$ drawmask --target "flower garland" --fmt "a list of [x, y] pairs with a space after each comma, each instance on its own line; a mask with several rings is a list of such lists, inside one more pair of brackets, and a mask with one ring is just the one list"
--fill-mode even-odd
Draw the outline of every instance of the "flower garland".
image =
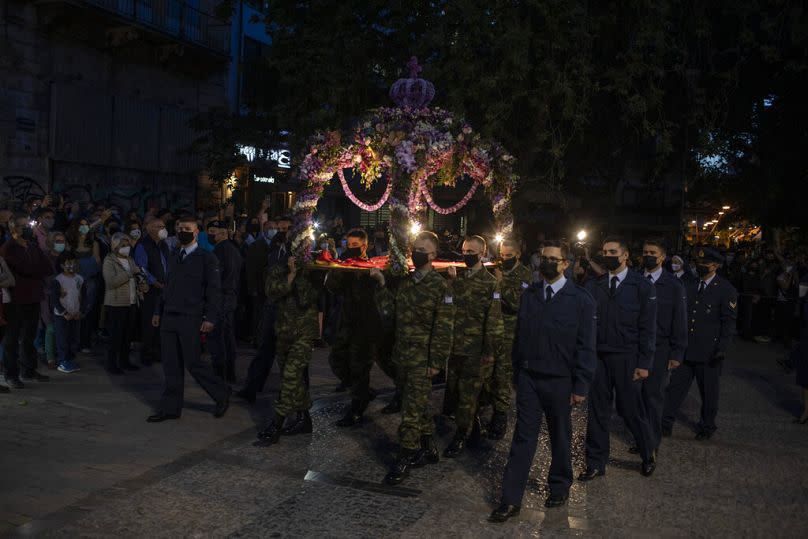
[[437, 205], [424, 181], [420, 186], [420, 191], [430, 208], [437, 213], [444, 215], [455, 213], [464, 207], [472, 198], [480, 184], [476, 182], [472, 184], [471, 188], [461, 200], [454, 205], [448, 208], [443, 208]]
[[345, 178], [343, 169], [339, 167], [337, 174], [345, 194], [354, 204], [363, 210], [369, 212], [374, 212], [381, 208], [387, 201], [392, 191], [392, 181], [388, 179], [386, 190], [378, 202], [372, 205], [367, 204], [358, 199], [351, 190]]

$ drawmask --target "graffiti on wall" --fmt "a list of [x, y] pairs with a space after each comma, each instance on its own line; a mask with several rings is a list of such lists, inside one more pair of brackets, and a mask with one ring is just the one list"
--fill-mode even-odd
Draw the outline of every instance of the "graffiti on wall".
[[42, 197], [46, 194], [45, 188], [38, 182], [32, 178], [24, 176], [4, 176], [2, 182], [0, 182], [0, 203], [5, 206], [18, 206], [31, 198]]

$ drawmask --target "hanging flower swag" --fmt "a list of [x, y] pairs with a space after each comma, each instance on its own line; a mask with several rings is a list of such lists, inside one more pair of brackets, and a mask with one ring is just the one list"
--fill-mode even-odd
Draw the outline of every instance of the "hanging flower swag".
[[[314, 135], [298, 171], [303, 187], [293, 208], [292, 248], [296, 257], [305, 262], [311, 261], [311, 237], [314, 231], [312, 217], [326, 185], [337, 175], [347, 197], [355, 204], [366, 211], [375, 211], [388, 202], [391, 211], [390, 232], [390, 270], [395, 274], [406, 274], [410, 224], [420, 220], [425, 203], [438, 214], [451, 214], [463, 208], [481, 186], [491, 201], [493, 214], [498, 228], [503, 234], [511, 231], [513, 223], [510, 201], [517, 178], [513, 171], [514, 158], [497, 143], [484, 141], [466, 122], [439, 108], [386, 107], [373, 110], [362, 120], [345, 142], [339, 132], [333, 131]], [[438, 186], [453, 187], [463, 175], [473, 180], [470, 189], [457, 203], [447, 209], [437, 205], [431, 191]], [[362, 185], [367, 189], [380, 181], [385, 181], [387, 186], [381, 198], [372, 204], [360, 200], [349, 187], [344, 174], [344, 169], [351, 169], [360, 176]]]

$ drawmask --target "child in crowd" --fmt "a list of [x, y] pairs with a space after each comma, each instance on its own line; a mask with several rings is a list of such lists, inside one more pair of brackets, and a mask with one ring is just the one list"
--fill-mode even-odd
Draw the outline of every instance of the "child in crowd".
[[83, 306], [83, 288], [84, 280], [78, 273], [78, 261], [73, 253], [64, 253], [60, 259], [62, 270], [55, 278], [51, 288], [51, 304], [53, 308], [53, 318], [57, 348], [58, 371], [65, 373], [72, 373], [81, 369], [75, 361], [75, 354], [79, 344], [81, 318], [84, 313]]

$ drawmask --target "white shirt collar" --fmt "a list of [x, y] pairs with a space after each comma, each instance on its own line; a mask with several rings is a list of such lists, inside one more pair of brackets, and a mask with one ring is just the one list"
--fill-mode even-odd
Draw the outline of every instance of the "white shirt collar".
[[645, 278], [648, 279], [648, 275], [651, 275], [652, 279], [651, 280], [652, 283], [656, 283], [657, 281], [660, 277], [662, 273], [662, 269], [661, 265], [658, 269], [653, 272], [650, 272], [646, 271], [645, 274]]
[[684, 274], [684, 270], [680, 270], [674, 273], [677, 278], [681, 278]]
[[186, 256], [185, 254], [186, 257], [192, 253], [197, 249], [198, 245], [196, 241], [190, 245], [185, 247], [181, 246], [179, 246], [181, 250], [185, 250]]
[[614, 274], [611, 272], [609, 272], [609, 285], [611, 285], [611, 281], [613, 277], [617, 277], [618, 280], [617, 285], [618, 287], [623, 282], [626, 277], [628, 273], [628, 268], [626, 267], [625, 269], [618, 274]]
[[712, 274], [714, 275], [708, 279], [704, 280], [701, 281], [705, 283], [705, 288], [710, 285], [710, 284], [714, 278], [715, 278], [716, 274]]
[[567, 280], [562, 274], [560, 278], [556, 282], [551, 284], [546, 281], [543, 281], [542, 289], [546, 294], [546, 289], [548, 285], [552, 288], [553, 292], [553, 296], [559, 293], [565, 284]]

